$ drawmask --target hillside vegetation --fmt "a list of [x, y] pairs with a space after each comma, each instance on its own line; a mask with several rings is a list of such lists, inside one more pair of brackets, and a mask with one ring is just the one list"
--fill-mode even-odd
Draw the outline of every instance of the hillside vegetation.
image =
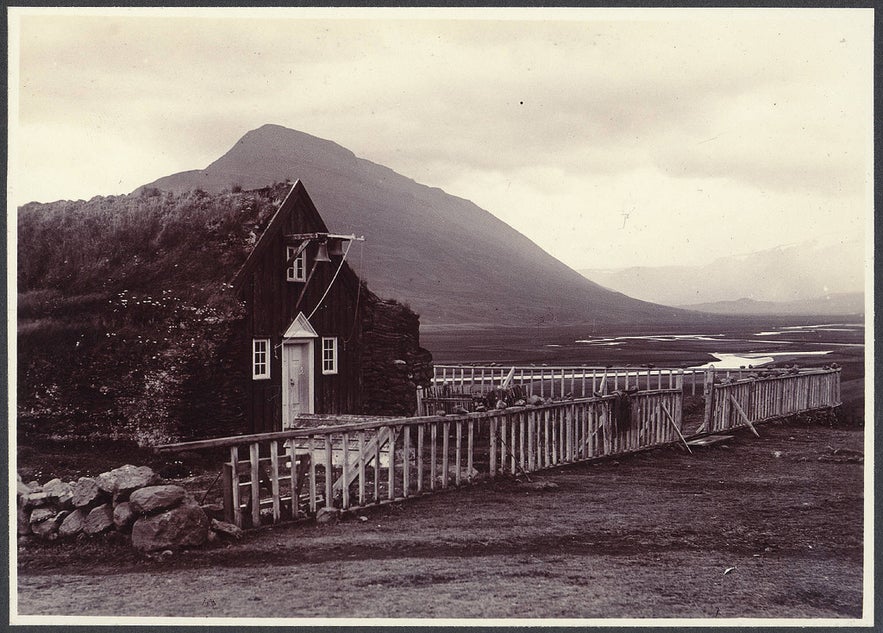
[[62, 440], [125, 439], [144, 445], [178, 438], [233, 430], [239, 419], [239, 398], [235, 378], [243, 369], [231, 363], [230, 332], [241, 312], [229, 283], [248, 253], [256, 235], [265, 226], [289, 187], [283, 184], [252, 191], [209, 195], [202, 191], [174, 194], [148, 189], [137, 195], [97, 197], [90, 200], [24, 205], [18, 215], [18, 377], [19, 443], [37, 438]]

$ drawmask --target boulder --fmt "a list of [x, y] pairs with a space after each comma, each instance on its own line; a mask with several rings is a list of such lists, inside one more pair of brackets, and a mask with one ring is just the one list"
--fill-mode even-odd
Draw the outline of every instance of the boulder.
[[35, 535], [43, 539], [50, 540], [57, 538], [58, 522], [56, 519], [57, 513], [56, 509], [49, 507], [40, 507], [35, 509], [30, 513], [29, 523], [30, 531]]
[[325, 507], [320, 509], [319, 509], [316, 515], [316, 522], [320, 524], [333, 524], [339, 522], [341, 511], [336, 508], [329, 508]]
[[71, 487], [73, 495], [72, 502], [73, 506], [79, 508], [85, 508], [99, 502], [102, 493], [95, 479], [88, 477], [80, 477], [77, 482], [73, 483]]
[[128, 530], [137, 518], [138, 514], [133, 510], [131, 502], [122, 502], [113, 507], [113, 522], [118, 530]]
[[61, 507], [72, 507], [73, 496], [73, 491], [70, 484], [57, 478], [49, 481], [43, 487], [43, 492], [47, 494], [50, 500], [56, 503]]
[[140, 517], [135, 522], [132, 529], [132, 545], [140, 551], [147, 552], [166, 550], [173, 550], [184, 547], [200, 546], [207, 541], [210, 522], [206, 515], [195, 501], [188, 499], [176, 507], [162, 513]]
[[46, 521], [53, 518], [57, 512], [55, 509], [48, 507], [40, 507], [34, 509], [30, 514], [29, 522], [32, 528], [35, 525]]
[[78, 508], [69, 513], [62, 521], [58, 529], [59, 536], [67, 538], [82, 533], [87, 513], [84, 509]]
[[[31, 522], [30, 526], [32, 533], [42, 539], [49, 540], [55, 540], [58, 536], [58, 529], [60, 521], [57, 513], [52, 513], [47, 519], [36, 522]], [[40, 508], [35, 510], [34, 512], [42, 511], [44, 509]]]
[[34, 491], [29, 493], [25, 501], [25, 507], [40, 507], [51, 503], [51, 499], [47, 493], [42, 491]]
[[160, 485], [158, 486], [150, 486], [133, 491], [129, 498], [132, 508], [137, 514], [149, 514], [172, 508], [179, 505], [185, 498], [186, 492], [183, 487], [176, 485]]
[[159, 476], [148, 466], [135, 466], [128, 464], [99, 475], [97, 481], [99, 488], [103, 491], [112, 495], [116, 501], [124, 501], [129, 498], [130, 493], [138, 489], [157, 484], [160, 480]]
[[115, 483], [113, 475], [109, 472], [105, 472], [98, 475], [95, 479], [98, 486], [101, 491], [109, 495], [113, 495]]
[[236, 525], [226, 522], [212, 519], [210, 523], [210, 527], [213, 532], [223, 536], [229, 537], [238, 540], [242, 538], [243, 530]]
[[99, 534], [108, 530], [114, 526], [113, 513], [113, 507], [108, 503], [104, 503], [92, 509], [86, 516], [83, 527], [83, 532], [92, 535]]

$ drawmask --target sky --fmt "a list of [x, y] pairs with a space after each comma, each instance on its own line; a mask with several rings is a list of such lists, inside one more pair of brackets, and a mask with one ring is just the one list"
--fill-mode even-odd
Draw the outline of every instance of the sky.
[[127, 193], [166, 174], [208, 166], [249, 130], [270, 122], [328, 139], [419, 182], [474, 201], [575, 269], [704, 264], [718, 257], [808, 241], [868, 244], [872, 219], [873, 12], [869, 9], [573, 9], [469, 10], [291, 9], [115, 10], [11, 8], [10, 12], [9, 205]]

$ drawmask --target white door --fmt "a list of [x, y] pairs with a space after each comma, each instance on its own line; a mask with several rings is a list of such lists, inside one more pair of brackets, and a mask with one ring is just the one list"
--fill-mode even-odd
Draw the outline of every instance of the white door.
[[292, 428], [294, 419], [300, 414], [313, 412], [312, 394], [313, 390], [312, 367], [312, 340], [287, 343], [283, 344], [283, 429]]

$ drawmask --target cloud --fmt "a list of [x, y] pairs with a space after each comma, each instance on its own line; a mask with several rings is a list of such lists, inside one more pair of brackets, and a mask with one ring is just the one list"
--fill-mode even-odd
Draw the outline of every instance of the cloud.
[[[10, 69], [18, 87], [19, 138], [26, 138], [15, 187], [25, 199], [119, 193], [174, 171], [204, 167], [229, 149], [245, 132], [266, 123], [277, 123], [328, 139], [414, 179], [472, 199], [575, 265], [594, 254], [576, 235], [590, 233], [620, 256], [631, 248], [620, 241], [623, 207], [636, 202], [650, 220], [632, 222], [632, 245], [648, 257], [704, 256], [727, 241], [768, 240], [768, 235], [751, 238], [737, 213], [789, 230], [830, 230], [832, 209], [852, 219], [862, 207], [872, 128], [872, 13], [859, 11], [565, 11], [522, 13], [464, 19], [362, 19], [291, 19], [303, 11], [263, 18], [260, 11], [229, 20], [209, 11], [198, 17], [57, 16], [38, 14], [20, 19], [20, 67]], [[684, 240], [654, 245], [653, 233], [665, 229], [665, 217], [684, 224]], [[718, 211], [719, 230], [741, 238], [719, 238], [704, 224], [710, 207]], [[554, 227], [544, 231], [532, 215], [541, 208]]]

